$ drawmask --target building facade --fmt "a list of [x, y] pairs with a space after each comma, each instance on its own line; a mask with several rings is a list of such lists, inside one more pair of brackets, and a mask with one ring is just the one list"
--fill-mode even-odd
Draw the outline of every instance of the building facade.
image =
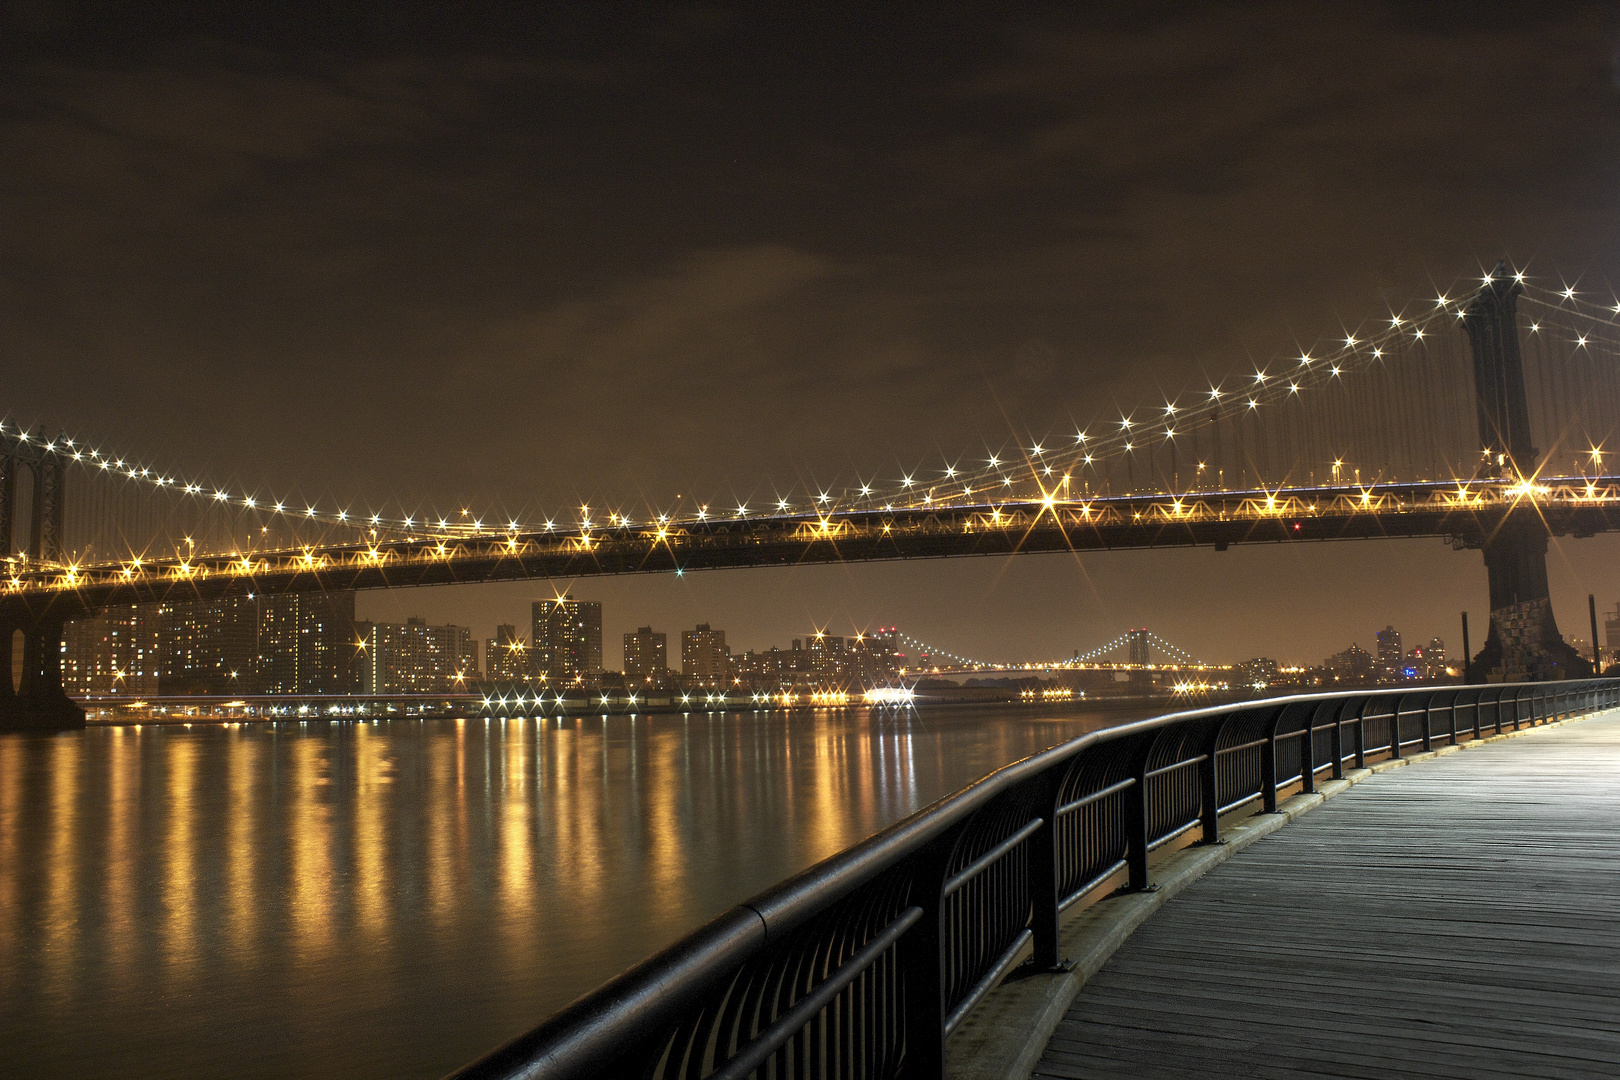
[[258, 601], [254, 692], [285, 694], [340, 694], [352, 692], [359, 678], [354, 591], [293, 594], [261, 597]]
[[1382, 674], [1386, 676], [1396, 676], [1404, 666], [1405, 656], [1402, 645], [1401, 634], [1390, 624], [1382, 631], [1376, 633], [1377, 651], [1377, 662]]
[[732, 677], [730, 650], [726, 643], [724, 630], [713, 630], [709, 623], [699, 624], [691, 631], [683, 631], [681, 635], [681, 653], [682, 675], [685, 680], [696, 685], [714, 687], [726, 685]]
[[602, 604], [595, 601], [576, 601], [570, 595], [534, 602], [532, 609], [532, 639], [536, 671], [555, 684], [600, 675], [603, 669], [602, 644]]
[[501, 624], [496, 627], [495, 636], [486, 640], [484, 658], [485, 678], [491, 681], [516, 682], [532, 681], [536, 673], [533, 652], [529, 638], [519, 633], [514, 624]]
[[94, 617], [66, 623], [62, 648], [62, 674], [64, 691], [71, 695], [106, 695], [149, 696], [158, 694], [161, 668], [160, 625], [157, 609], [151, 605], [117, 605]]
[[162, 694], [236, 694], [257, 692], [259, 600], [241, 597], [207, 601], [165, 602], [156, 606], [161, 638], [159, 683]]
[[451, 625], [431, 626], [422, 618], [410, 618], [404, 623], [361, 622], [356, 628], [359, 641], [361, 693], [375, 695], [460, 692], [477, 679], [476, 647], [470, 627]]
[[627, 679], [654, 679], [663, 677], [668, 671], [667, 634], [656, 632], [648, 625], [624, 635], [624, 674]]

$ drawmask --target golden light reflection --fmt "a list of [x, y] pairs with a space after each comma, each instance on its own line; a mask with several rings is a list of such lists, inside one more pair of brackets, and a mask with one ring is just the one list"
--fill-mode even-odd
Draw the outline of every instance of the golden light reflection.
[[353, 803], [355, 879], [357, 892], [354, 902], [358, 926], [367, 937], [378, 938], [386, 935], [392, 922], [391, 900], [395, 884], [388, 815], [393, 808], [390, 798], [393, 779], [393, 760], [389, 752], [389, 742], [369, 725], [361, 724], [355, 729], [355, 759], [356, 793]]
[[19, 952], [23, 946], [20, 919], [4, 917], [4, 913], [21, 911], [24, 880], [21, 849], [24, 821], [22, 816], [24, 761], [23, 754], [14, 750], [9, 753], [0, 753], [0, 976], [17, 970]]
[[199, 961], [196, 928], [198, 913], [195, 876], [196, 866], [196, 833], [201, 815], [196, 796], [199, 744], [193, 737], [170, 734], [165, 740], [167, 773], [164, 796], [166, 826], [158, 862], [162, 876], [161, 887], [165, 916], [161, 931], [164, 941], [163, 958], [171, 974], [182, 976]]
[[290, 936], [295, 952], [311, 962], [325, 958], [334, 944], [334, 868], [332, 864], [332, 820], [329, 793], [332, 745], [326, 740], [307, 736], [295, 739], [290, 750], [292, 781], [292, 813], [288, 837], [292, 872], [288, 885]]
[[258, 802], [255, 796], [263, 769], [261, 742], [251, 734], [236, 732], [228, 740], [225, 752], [228, 794], [227, 811], [223, 825], [225, 836], [225, 907], [229, 915], [225, 934], [234, 955], [243, 962], [250, 959], [260, 931], [261, 903], [255, 881], [261, 853], [258, 849]]
[[83, 746], [76, 741], [53, 740], [48, 751], [49, 813], [49, 842], [50, 858], [44, 893], [46, 908], [52, 912], [52, 932], [41, 955], [44, 977], [43, 997], [57, 1007], [65, 1007], [72, 999], [82, 945], [83, 901], [78, 887], [81, 868], [78, 847], [80, 835], [80, 773]]
[[496, 838], [499, 863], [499, 891], [509, 962], [525, 966], [535, 960], [535, 944], [532, 919], [537, 909], [535, 866], [535, 820], [534, 785], [529, 781], [533, 768], [533, 749], [526, 736], [532, 727], [526, 717], [502, 722], [501, 796]]
[[[47, 744], [0, 739], [0, 1000], [50, 999], [53, 1011], [117, 1041], [174, 1037], [251, 1003], [256, 1056], [289, 1052], [281, 1032], [301, 1024], [340, 1025], [365, 1061], [414, 1033], [375, 1019], [362, 1003], [385, 994], [405, 1015], [444, 1014], [491, 1045], [510, 1031], [509, 1001], [521, 996], [525, 1015], [557, 1007], [737, 901], [849, 845], [989, 767], [1053, 742], [1022, 723], [961, 725], [944, 733], [893, 707], [631, 717], [328, 724], [324, 720], [265, 727], [113, 728]], [[489, 988], [485, 995], [444, 995], [444, 980], [422, 978], [424, 960]], [[147, 1008], [156, 993], [177, 1027]]]
[[142, 776], [140, 767], [142, 733], [133, 727], [119, 727], [110, 732], [105, 779], [108, 795], [106, 882], [102, 916], [105, 926], [103, 948], [111, 968], [125, 977], [126, 982], [134, 982], [139, 940], [137, 908], [142, 856], [139, 832], [139, 812]]

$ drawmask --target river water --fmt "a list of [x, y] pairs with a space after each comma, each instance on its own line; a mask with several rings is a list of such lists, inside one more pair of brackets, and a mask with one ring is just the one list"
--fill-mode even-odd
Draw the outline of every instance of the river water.
[[730, 906], [1004, 764], [1130, 714], [1078, 705], [1003, 705], [811, 712], [175, 727], [114, 727], [56, 736], [0, 736], [0, 1073], [8, 1077], [440, 1077]]

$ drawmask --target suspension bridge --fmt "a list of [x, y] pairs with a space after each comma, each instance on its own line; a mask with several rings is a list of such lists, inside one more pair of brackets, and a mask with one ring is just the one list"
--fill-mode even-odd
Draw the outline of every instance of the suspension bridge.
[[763, 506], [677, 499], [664, 506], [595, 507], [513, 516], [298, 500], [220, 484], [73, 436], [7, 421], [0, 428], [0, 536], [6, 568], [0, 580], [0, 665], [22, 641], [23, 682], [0, 681], [0, 726], [50, 730], [83, 724], [83, 712], [61, 691], [60, 650], [64, 623], [118, 604], [165, 603], [284, 593], [842, 562], [1138, 548], [1434, 537], [1484, 554], [1492, 615], [1484, 648], [1468, 664], [1470, 679], [1554, 679], [1586, 674], [1590, 666], [1562, 640], [1550, 606], [1545, 561], [1550, 536], [1587, 537], [1620, 525], [1620, 476], [1605, 469], [1620, 417], [1620, 302], [1598, 303], [1573, 288], [1547, 289], [1501, 264], [1478, 282], [1398, 312], [1328, 344], [1077, 430], [1061, 444], [1034, 441], [1017, 452], [782, 494]]
[[[1205, 671], [1216, 666], [1204, 662], [1146, 628], [1135, 628], [1124, 632], [1109, 641], [1082, 652], [1078, 650], [1069, 658], [1044, 661], [1011, 661], [976, 658], [938, 648], [901, 631], [899, 641], [909, 649], [905, 674], [944, 675], [1027, 672], [1044, 673], [1084, 670], [1138, 670], [1154, 667], [1167, 670]], [[1155, 665], [1152, 654], [1155, 649], [1164, 657]]]

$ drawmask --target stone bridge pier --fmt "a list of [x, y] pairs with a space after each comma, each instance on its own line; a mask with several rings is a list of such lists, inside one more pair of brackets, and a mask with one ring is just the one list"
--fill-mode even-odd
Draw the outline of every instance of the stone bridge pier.
[[[65, 622], [93, 614], [75, 594], [65, 593], [31, 605], [18, 598], [0, 604], [0, 731], [56, 731], [83, 728], [86, 714], [63, 690], [62, 649]], [[0, 456], [0, 557], [9, 560], [18, 556], [15, 533], [21, 507], [18, 479], [26, 473], [31, 485], [25, 558], [46, 563], [63, 559], [66, 463], [62, 455], [41, 453], [42, 435]], [[18, 631], [21, 635], [21, 679], [14, 681]]]
[[[0, 700], [0, 732], [32, 731], [44, 732], [82, 729], [85, 725], [85, 711], [65, 694], [62, 676], [62, 649], [65, 622], [91, 614], [88, 610], [63, 598], [38, 616], [15, 609], [0, 608]], [[18, 630], [21, 634], [21, 680], [14, 681]]]

